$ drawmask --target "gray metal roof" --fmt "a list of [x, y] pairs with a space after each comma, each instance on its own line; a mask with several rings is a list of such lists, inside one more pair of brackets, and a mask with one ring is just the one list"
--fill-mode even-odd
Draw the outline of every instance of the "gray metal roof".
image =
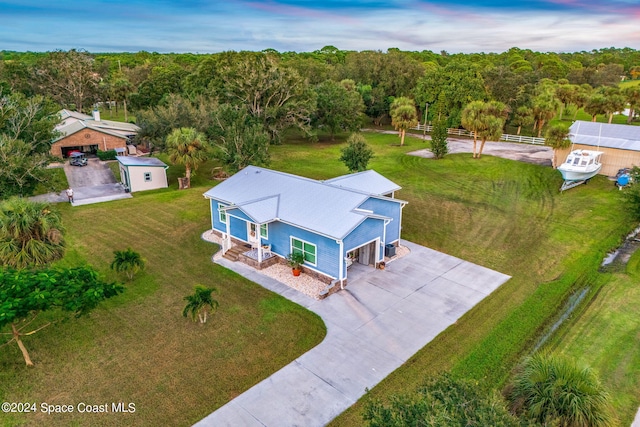
[[168, 167], [166, 164], [157, 158], [153, 157], [147, 157], [125, 156], [116, 156], [117, 161], [125, 166], [143, 166], [164, 167]]
[[383, 195], [402, 189], [397, 184], [386, 178], [373, 170], [365, 171], [341, 176], [324, 181], [326, 183], [332, 186], [360, 191], [373, 195]]
[[266, 223], [277, 219], [340, 240], [367, 218], [375, 216], [363, 211], [356, 211], [358, 207], [372, 195], [357, 191], [294, 175], [253, 166], [248, 166], [215, 187], [204, 193], [205, 197], [215, 199], [231, 205], [228, 210], [239, 208], [257, 223]]
[[591, 146], [621, 149], [625, 150], [640, 151], [640, 126], [602, 123], [583, 121], [575, 121], [570, 128], [570, 138], [573, 143]]
[[[90, 129], [125, 139], [132, 135], [135, 135], [140, 129], [137, 125], [130, 123], [105, 120], [96, 121], [92, 116], [85, 115], [81, 113], [73, 112], [66, 110], [62, 110], [58, 113], [63, 119], [61, 123], [56, 126], [56, 129], [61, 135], [52, 142], [55, 142], [84, 129]], [[70, 117], [77, 120], [70, 121], [66, 124], [66, 119]]]

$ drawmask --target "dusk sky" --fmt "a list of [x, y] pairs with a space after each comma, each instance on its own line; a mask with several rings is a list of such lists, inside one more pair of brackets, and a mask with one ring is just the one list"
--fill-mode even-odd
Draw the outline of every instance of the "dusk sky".
[[423, 50], [457, 52], [501, 52], [513, 47], [543, 51], [570, 52], [611, 47], [640, 49], [640, 0], [535, 0], [529, 1], [477, 0], [430, 1], [422, 0], [379, 1], [375, 0], [284, 0], [262, 1], [226, 0], [128, 0], [88, 1], [0, 0], [0, 50], [37, 51], [84, 49], [90, 52], [134, 52], [138, 51], [211, 53], [229, 50], [260, 50], [271, 48], [281, 51], [313, 51], [330, 44], [344, 50], [386, 50], [391, 47], [417, 51]]

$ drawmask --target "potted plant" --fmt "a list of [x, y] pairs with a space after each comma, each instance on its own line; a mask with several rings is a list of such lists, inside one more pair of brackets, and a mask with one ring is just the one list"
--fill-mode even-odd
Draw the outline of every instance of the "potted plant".
[[292, 269], [293, 275], [295, 276], [299, 276], [301, 272], [301, 267], [304, 262], [304, 257], [302, 253], [290, 253], [287, 257], [287, 263]]

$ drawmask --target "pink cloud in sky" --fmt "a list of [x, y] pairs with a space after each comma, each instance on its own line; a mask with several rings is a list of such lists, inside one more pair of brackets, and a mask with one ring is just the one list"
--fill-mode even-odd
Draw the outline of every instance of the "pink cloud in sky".
[[432, 3], [421, 1], [412, 2], [412, 7], [430, 12], [435, 15], [453, 18], [457, 20], [462, 20], [476, 22], [486, 22], [492, 20], [486, 15], [482, 15], [466, 11], [461, 8], [451, 9]]
[[252, 8], [263, 11], [279, 15], [285, 15], [304, 18], [315, 19], [330, 19], [339, 21], [346, 24], [354, 25], [358, 24], [358, 20], [347, 16], [329, 13], [303, 7], [286, 5], [271, 1], [258, 2], [254, 1], [242, 2]]

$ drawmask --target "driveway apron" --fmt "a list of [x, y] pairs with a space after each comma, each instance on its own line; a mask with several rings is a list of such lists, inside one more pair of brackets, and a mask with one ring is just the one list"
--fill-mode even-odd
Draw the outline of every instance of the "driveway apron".
[[327, 335], [321, 343], [274, 374], [251, 388], [197, 423], [197, 427], [242, 426], [324, 426], [364, 395], [365, 389], [373, 387], [484, 298], [509, 279], [509, 276], [403, 240], [411, 253], [388, 264], [384, 270], [361, 271], [344, 289], [320, 301], [308, 297], [242, 264], [221, 259], [217, 262], [317, 313], [327, 325]]
[[73, 206], [76, 206], [132, 197], [130, 193], [126, 193], [124, 189], [116, 180], [113, 173], [106, 163], [102, 162], [97, 159], [89, 159], [87, 166], [82, 167], [74, 166], [70, 166], [68, 162], [64, 165], [65, 173], [70, 187], [74, 190], [74, 201]]

